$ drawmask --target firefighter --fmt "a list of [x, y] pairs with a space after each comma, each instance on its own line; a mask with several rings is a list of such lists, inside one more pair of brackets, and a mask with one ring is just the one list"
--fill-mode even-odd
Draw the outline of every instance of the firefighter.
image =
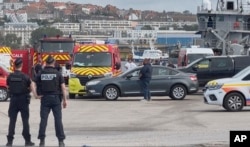
[[[37, 85], [38, 96], [39, 95], [41, 95], [41, 105], [40, 116], [41, 118], [39, 130], [38, 139], [40, 139], [40, 147], [45, 146], [45, 134], [48, 118], [48, 116], [50, 112], [51, 109], [52, 111], [54, 116], [56, 135], [58, 139], [60, 147], [65, 147], [64, 142], [65, 136], [62, 121], [62, 106], [63, 104], [63, 108], [66, 108], [67, 104], [66, 97], [66, 91], [64, 79], [61, 73], [59, 72], [54, 68], [55, 64], [55, 59], [51, 56], [49, 56], [46, 60], [46, 65], [39, 75], [36, 77], [35, 81]], [[62, 93], [63, 94], [62, 98], [61, 98], [60, 94]], [[62, 105], [61, 105], [61, 101], [62, 101]]]
[[30, 98], [31, 98], [30, 94], [30, 90], [32, 91], [35, 97], [37, 97], [37, 95], [35, 89], [34, 84], [28, 76], [21, 72], [23, 64], [22, 58], [17, 58], [14, 62], [15, 69], [14, 73], [12, 73], [8, 76], [7, 81], [8, 88], [10, 96], [10, 103], [8, 112], [9, 118], [9, 126], [7, 138], [8, 142], [7, 142], [6, 146], [12, 146], [15, 132], [15, 126], [17, 118], [18, 113], [20, 111], [23, 124], [23, 129], [22, 134], [25, 140], [25, 146], [32, 146], [36, 145], [31, 141], [30, 129], [29, 124], [29, 110]]

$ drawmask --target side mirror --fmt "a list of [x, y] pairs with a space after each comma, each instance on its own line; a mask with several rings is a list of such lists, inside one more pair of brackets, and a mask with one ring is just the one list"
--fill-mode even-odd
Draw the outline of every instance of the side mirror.
[[129, 79], [133, 77], [133, 76], [134, 75], [130, 74], [125, 77], [128, 79]]
[[196, 65], [192, 66], [192, 69], [195, 71], [197, 71], [198, 67], [197, 63]]
[[65, 67], [66, 67], [67, 70], [70, 70], [71, 68], [71, 64], [70, 63], [66, 63]]
[[115, 64], [115, 69], [118, 70], [121, 68], [121, 63], [117, 62]]

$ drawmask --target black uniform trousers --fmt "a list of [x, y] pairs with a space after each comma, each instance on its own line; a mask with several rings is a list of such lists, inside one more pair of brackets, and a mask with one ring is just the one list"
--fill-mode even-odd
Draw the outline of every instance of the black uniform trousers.
[[30, 141], [30, 135], [29, 118], [29, 101], [27, 96], [29, 96], [26, 94], [22, 94], [24, 95], [11, 95], [9, 107], [8, 113], [9, 117], [9, 126], [7, 138], [11, 140], [14, 138], [16, 122], [18, 113], [19, 111], [21, 114], [21, 116], [23, 124], [23, 129], [22, 134], [24, 138], [26, 141]]
[[38, 139], [45, 139], [46, 135], [45, 133], [47, 125], [48, 117], [48, 116], [51, 110], [52, 110], [54, 117], [56, 135], [59, 141], [61, 141], [65, 139], [65, 136], [62, 121], [62, 109], [60, 97], [59, 95], [44, 95], [41, 99], [40, 116], [41, 117], [40, 126], [39, 130]]

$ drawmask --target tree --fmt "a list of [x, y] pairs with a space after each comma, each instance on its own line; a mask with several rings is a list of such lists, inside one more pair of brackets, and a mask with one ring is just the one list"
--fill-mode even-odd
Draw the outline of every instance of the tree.
[[31, 33], [31, 37], [30, 42], [33, 46], [34, 43], [40, 42], [38, 41], [45, 35], [48, 37], [54, 37], [58, 35], [62, 36], [63, 34], [63, 32], [58, 29], [50, 27], [42, 27], [40, 28], [39, 28], [35, 30]]
[[21, 37], [17, 37], [16, 34], [8, 34], [5, 36], [4, 43], [5, 45], [11, 47], [9, 48], [15, 49], [20, 48], [21, 44]]

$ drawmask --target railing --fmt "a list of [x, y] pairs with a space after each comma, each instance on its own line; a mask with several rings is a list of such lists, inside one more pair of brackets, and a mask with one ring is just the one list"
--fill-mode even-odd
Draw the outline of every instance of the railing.
[[209, 28], [213, 29], [222, 30], [228, 30], [230, 31], [235, 30], [250, 31], [250, 21], [248, 22], [241, 22], [237, 21], [233, 22], [230, 23], [230, 22], [225, 23], [221, 22], [214, 22], [210, 21], [212, 22], [208, 22], [200, 23], [199, 25], [199, 29], [202, 30], [209, 29]]

